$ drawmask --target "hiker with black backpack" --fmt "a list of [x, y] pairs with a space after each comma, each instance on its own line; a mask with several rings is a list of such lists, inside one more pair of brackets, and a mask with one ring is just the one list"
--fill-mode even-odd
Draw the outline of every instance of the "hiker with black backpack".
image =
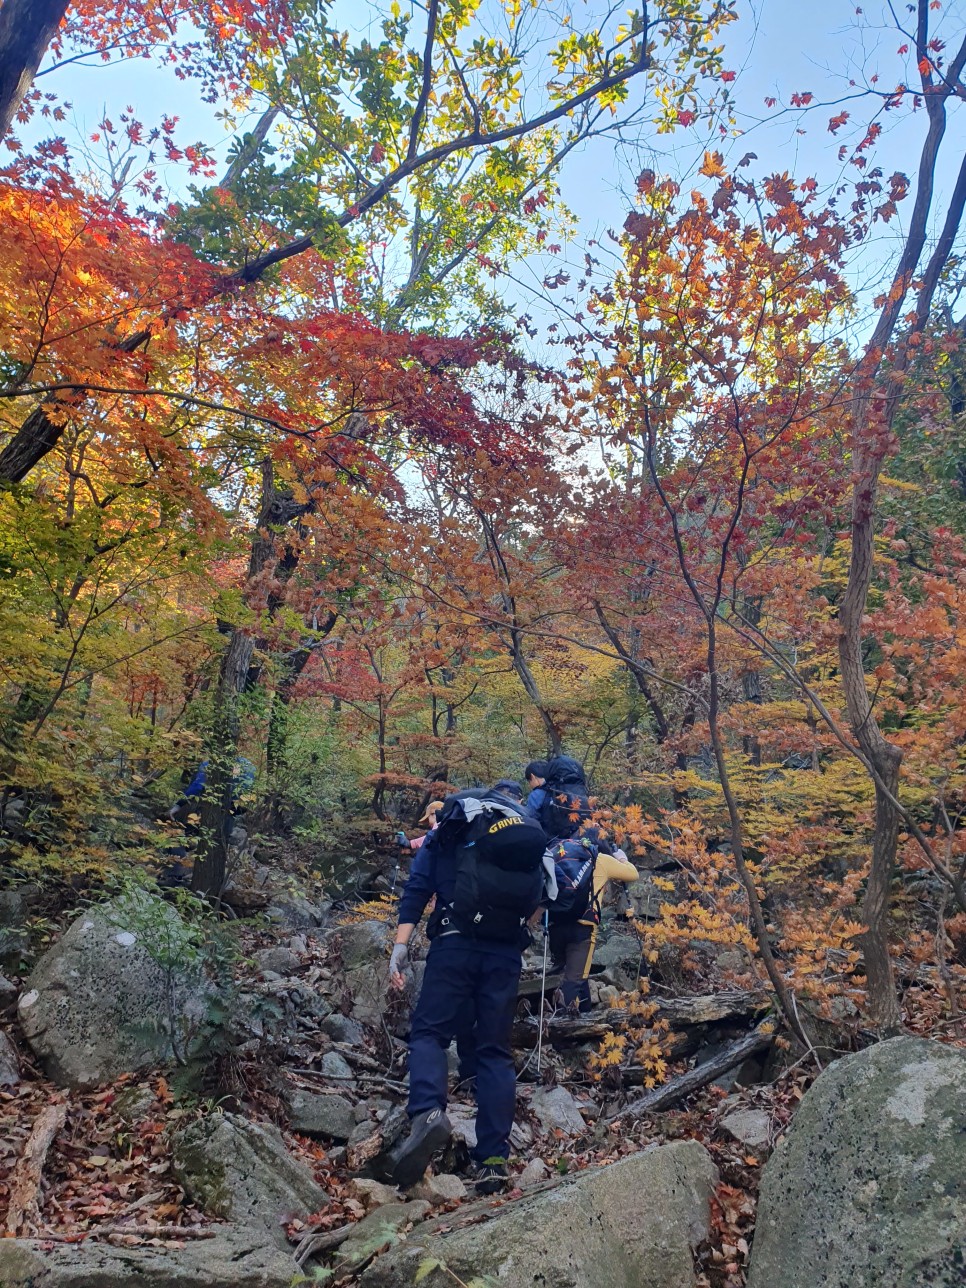
[[[546, 763], [546, 773], [543, 783], [538, 789], [541, 794], [538, 808], [529, 810], [540, 824], [550, 842], [569, 839], [591, 820], [592, 812], [589, 801], [585, 771], [579, 761], [567, 756], [558, 756]], [[537, 792], [531, 792], [531, 802]]]
[[432, 896], [437, 900], [426, 930], [431, 943], [423, 983], [411, 1022], [409, 1062], [409, 1136], [391, 1151], [384, 1176], [405, 1189], [419, 1181], [433, 1154], [447, 1145], [452, 1131], [447, 1115], [447, 1048], [458, 1033], [472, 1027], [476, 1046], [477, 1144], [472, 1153], [477, 1168], [476, 1189], [480, 1194], [495, 1193], [506, 1185], [510, 1134], [514, 1118], [516, 1081], [510, 1041], [524, 948], [529, 941], [528, 922], [539, 907], [552, 872], [544, 864], [546, 839], [541, 828], [525, 816], [521, 804], [500, 792], [477, 788], [447, 798], [436, 830], [414, 857], [411, 873], [400, 900], [398, 928], [390, 962], [391, 986], [402, 990], [410, 937]]
[[551, 842], [558, 893], [556, 899], [548, 903], [549, 947], [557, 970], [563, 970], [561, 993], [564, 1006], [591, 1009], [589, 978], [600, 917], [600, 900], [608, 881], [632, 882], [639, 874], [622, 850], [601, 839], [599, 830], [593, 823], [585, 772], [577, 760], [562, 755], [548, 762], [543, 799], [536, 817]]

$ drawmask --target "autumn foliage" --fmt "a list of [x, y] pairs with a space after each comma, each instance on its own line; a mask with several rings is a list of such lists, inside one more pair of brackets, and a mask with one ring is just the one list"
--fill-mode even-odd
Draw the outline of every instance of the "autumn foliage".
[[[473, 6], [430, 5], [418, 38], [394, 5], [380, 12], [378, 43], [333, 31], [326, 6], [234, 3], [197, 5], [173, 23], [164, 4], [72, 4], [17, 106], [0, 183], [0, 682], [2, 839], [8, 875], [74, 891], [126, 866], [158, 868], [173, 837], [163, 820], [187, 769], [210, 760], [195, 887], [216, 900], [226, 877], [232, 768], [242, 754], [258, 771], [248, 818], [257, 836], [296, 838], [323, 862], [350, 846], [373, 854], [437, 792], [519, 771], [530, 757], [564, 749], [588, 763], [607, 827], [641, 860], [666, 869], [639, 935], [655, 976], [767, 986], [794, 1032], [803, 1010], [830, 1021], [947, 1032], [958, 1025], [966, 957], [966, 769], [962, 754], [966, 592], [959, 234], [962, 182], [932, 219], [950, 234], [906, 243], [892, 282], [871, 302], [854, 266], [872, 231], [917, 201], [961, 88], [962, 57], [930, 45], [881, 110], [923, 108], [932, 150], [913, 179], [871, 166], [880, 132], [837, 111], [823, 128], [850, 177], [833, 193], [806, 174], [764, 172], [753, 153], [725, 155], [736, 91], [721, 42], [735, 13], [728, 3], [659, 4], [621, 24], [556, 35], [547, 66], [532, 74], [540, 111], [522, 98], [503, 38], [477, 42]], [[635, 77], [656, 92], [649, 132], [705, 131], [692, 179], [645, 169], [610, 249], [589, 249], [577, 282], [562, 266], [544, 276], [546, 299], [562, 303], [543, 345], [502, 282], [520, 255], [557, 255], [573, 227], [558, 177], [572, 149], [636, 116]], [[79, 150], [47, 72], [78, 59], [160, 61], [192, 95], [249, 113], [223, 168], [211, 143], [189, 139], [172, 110], [148, 119], [113, 103]], [[636, 1053], [658, 1080], [667, 1067], [644, 1000], [633, 1025], [598, 1054], [600, 1074]], [[787, 110], [815, 112], [811, 94], [795, 91]]]

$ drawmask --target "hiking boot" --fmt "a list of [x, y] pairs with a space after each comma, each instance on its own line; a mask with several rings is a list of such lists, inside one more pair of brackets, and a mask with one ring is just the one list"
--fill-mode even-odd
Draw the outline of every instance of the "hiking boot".
[[392, 1183], [407, 1190], [421, 1179], [433, 1155], [449, 1143], [452, 1133], [450, 1121], [442, 1109], [437, 1108], [417, 1115], [413, 1118], [409, 1136], [392, 1150], [389, 1161]]
[[506, 1187], [508, 1180], [508, 1171], [505, 1159], [494, 1158], [487, 1160], [478, 1166], [475, 1182], [475, 1189], [478, 1195], [490, 1195], [500, 1192]]

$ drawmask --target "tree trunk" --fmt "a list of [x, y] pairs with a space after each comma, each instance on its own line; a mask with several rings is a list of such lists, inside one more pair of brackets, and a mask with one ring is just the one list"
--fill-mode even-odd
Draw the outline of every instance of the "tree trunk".
[[6, 137], [16, 114], [32, 83], [41, 61], [69, 6], [69, 0], [4, 0], [0, 12], [0, 137]]
[[247, 683], [255, 648], [255, 637], [235, 628], [222, 659], [214, 708], [213, 725], [208, 748], [208, 767], [200, 814], [201, 844], [192, 875], [192, 889], [215, 900], [221, 896], [226, 880], [228, 853], [232, 824], [233, 792], [232, 787], [240, 727], [239, 702]]
[[[192, 889], [213, 898], [219, 898], [225, 882], [229, 840], [232, 828], [232, 783], [240, 733], [239, 700], [248, 685], [256, 644], [256, 638], [242, 627], [231, 628], [229, 644], [222, 658], [214, 704], [213, 723], [208, 752], [208, 770], [201, 812], [201, 842], [192, 877]], [[249, 561], [248, 582], [253, 582], [265, 569], [276, 554], [276, 529], [287, 525], [311, 509], [311, 502], [296, 502], [288, 490], [276, 488], [272, 463], [265, 461], [262, 477], [262, 503]], [[291, 577], [298, 562], [298, 553], [288, 546], [277, 563], [277, 577], [282, 582]], [[281, 603], [281, 593], [274, 590], [268, 601], [269, 614], [273, 615]]]
[[[895, 863], [899, 816], [887, 794], [897, 797], [902, 753], [884, 737], [876, 721], [867, 689], [862, 653], [862, 627], [874, 563], [874, 519], [880, 456], [857, 452], [852, 512], [852, 545], [847, 586], [839, 611], [839, 655], [843, 689], [850, 723], [859, 746], [880, 781], [875, 783], [875, 816], [869, 878], [862, 909], [866, 930], [862, 937], [868, 984], [869, 1009], [877, 1029], [888, 1034], [901, 1030], [902, 1024], [888, 939], [889, 896]], [[867, 431], [866, 408], [860, 407], [855, 429], [857, 437]]]

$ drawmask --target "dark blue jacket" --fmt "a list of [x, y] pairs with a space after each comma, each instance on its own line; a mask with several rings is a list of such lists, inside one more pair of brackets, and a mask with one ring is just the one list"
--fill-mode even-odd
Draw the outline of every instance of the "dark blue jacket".
[[436, 844], [436, 832], [431, 832], [419, 849], [414, 852], [409, 875], [400, 897], [399, 910], [399, 923], [419, 923], [428, 903], [434, 895], [443, 903], [451, 903], [455, 892], [455, 872], [452, 864], [439, 864]]
[[541, 807], [548, 796], [546, 788], [542, 786], [537, 786], [530, 791], [525, 804], [525, 811], [528, 816], [539, 821]]
[[[439, 842], [437, 831], [429, 834], [422, 847], [415, 852], [407, 881], [400, 897], [398, 920], [400, 924], [418, 924], [430, 899], [435, 895], [438, 906], [450, 904], [455, 896], [456, 866], [452, 856]], [[520, 959], [520, 948], [512, 944], [487, 940], [468, 939], [466, 942], [511, 958]]]

